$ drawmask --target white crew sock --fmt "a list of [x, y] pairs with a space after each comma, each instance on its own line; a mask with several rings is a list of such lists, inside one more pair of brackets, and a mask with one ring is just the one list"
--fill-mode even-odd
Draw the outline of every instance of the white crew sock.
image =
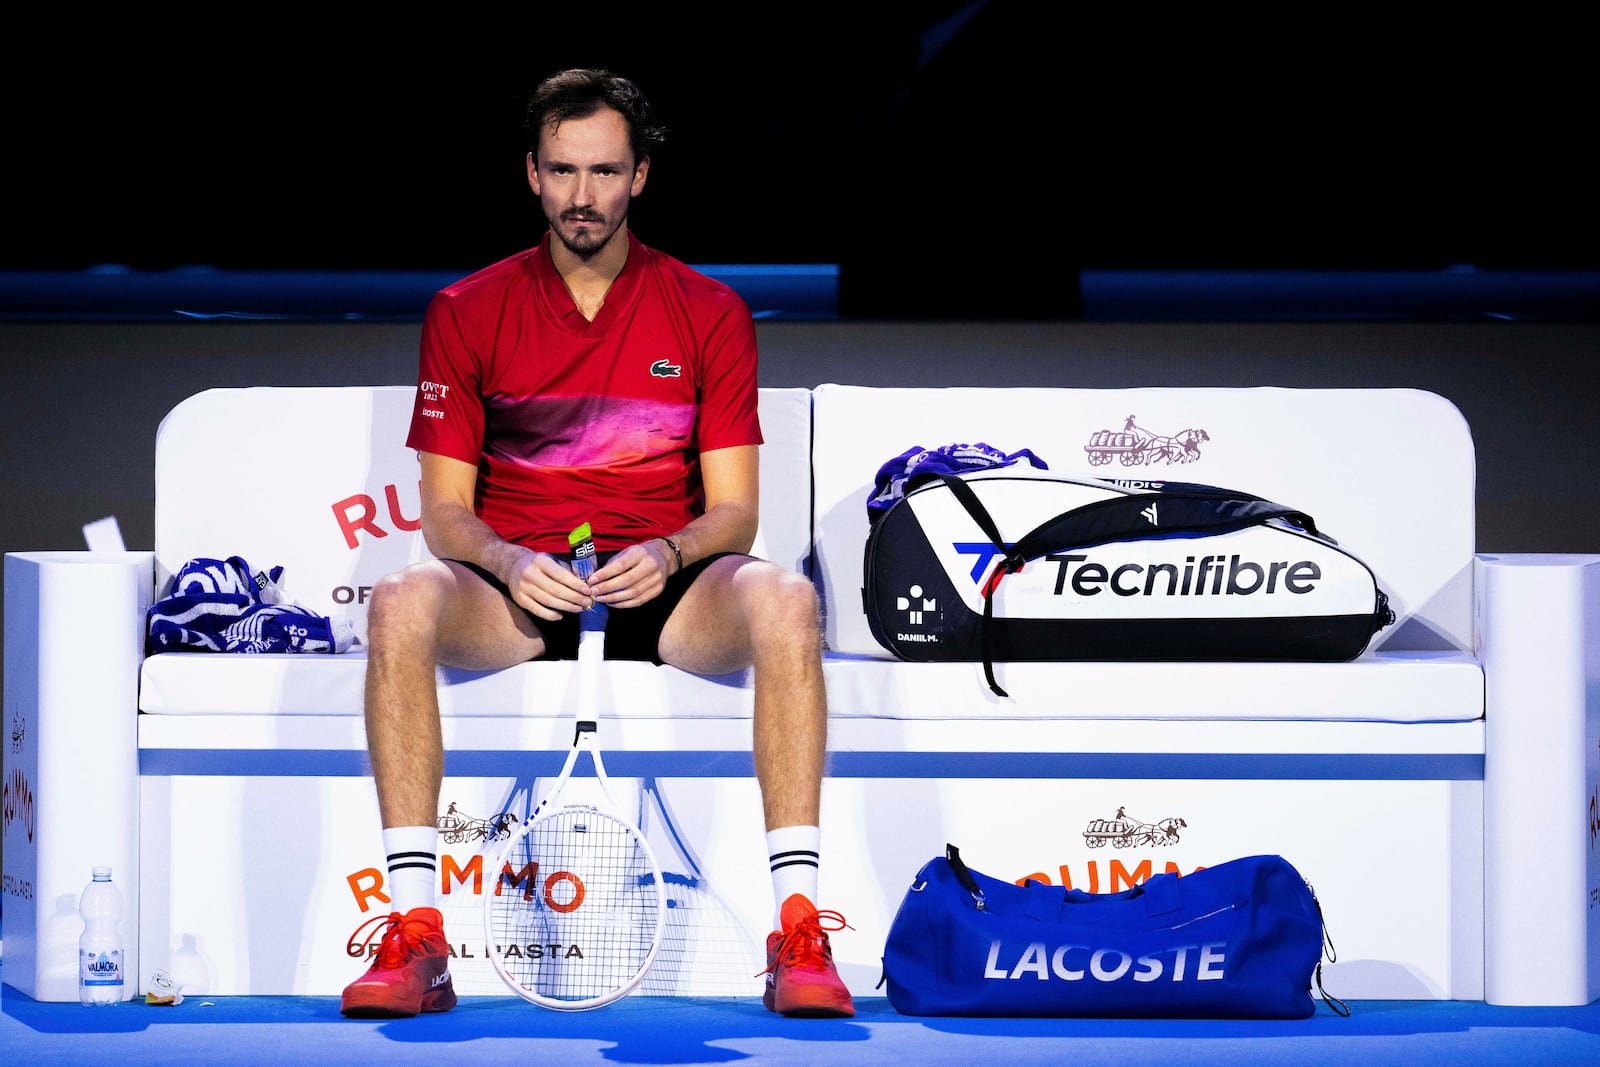
[[403, 914], [417, 907], [435, 907], [438, 881], [437, 830], [434, 826], [404, 826], [386, 828], [381, 832], [387, 859], [388, 878], [387, 889], [392, 902], [392, 910]]
[[781, 911], [783, 903], [793, 894], [801, 894], [815, 906], [817, 901], [820, 830], [818, 826], [790, 826], [769, 831], [766, 836], [776, 907], [775, 929], [781, 929]]

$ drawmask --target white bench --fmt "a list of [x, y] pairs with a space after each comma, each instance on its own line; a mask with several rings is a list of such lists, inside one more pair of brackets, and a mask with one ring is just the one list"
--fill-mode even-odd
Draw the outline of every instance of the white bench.
[[[842, 973], [857, 995], [875, 995], [883, 937], [913, 872], [951, 840], [979, 870], [1103, 891], [1252, 852], [1281, 852], [1317, 887], [1340, 958], [1324, 975], [1337, 995], [1572, 1005], [1600, 996], [1600, 938], [1588, 911], [1600, 884], [1590, 831], [1600, 737], [1600, 557], [1474, 556], [1472, 440], [1457, 411], [1436, 395], [1411, 390], [1153, 389], [876, 389], [763, 390], [761, 554], [812, 574], [825, 603], [831, 763], [824, 796], [823, 898], [854, 926], [833, 939]], [[169, 575], [191, 557], [241, 555], [257, 568], [284, 565], [283, 586], [302, 605], [363, 621], [364, 590], [384, 573], [421, 556], [414, 457], [403, 446], [410, 388], [209, 390], [174, 409], [158, 436], [154, 553], [15, 553], [6, 558], [6, 718], [24, 723], [5, 766], [32, 794], [31, 838], [5, 823], [7, 981], [40, 1000], [73, 998], [77, 917], [53, 904], [82, 888], [90, 863], [111, 862], [137, 917], [136, 974], [165, 967], [209, 993], [334, 994], [360, 967], [346, 955], [346, 935], [378, 908], [381, 857], [360, 712], [363, 655], [141, 655], [143, 610]], [[873, 642], [860, 609], [866, 495], [878, 464], [910, 446], [977, 440], [1036, 452], [1055, 469], [1239, 487], [1302, 509], [1372, 567], [1398, 615], [1362, 658], [1343, 664], [1109, 663], [1001, 664], [1007, 700], [988, 691], [979, 665], [899, 663]], [[612, 664], [602, 731], [614, 774], [649, 777], [680, 833], [666, 867], [718, 890], [751, 953], [664, 969], [650, 992], [751, 993], [772, 906], [750, 759], [749, 677], [702, 678], [643, 664]], [[570, 665], [538, 662], [495, 673], [439, 671], [447, 753], [441, 817], [452, 881], [445, 903], [464, 992], [501, 992], [482, 955], [473, 880], [482, 818], [518, 806], [557, 765], [571, 738], [562, 706]], [[1087, 444], [1130, 417], [1166, 435], [1201, 426], [1208, 436], [1195, 463], [1091, 466]], [[1156, 844], [1102, 832], [1119, 814], [1173, 831]]]

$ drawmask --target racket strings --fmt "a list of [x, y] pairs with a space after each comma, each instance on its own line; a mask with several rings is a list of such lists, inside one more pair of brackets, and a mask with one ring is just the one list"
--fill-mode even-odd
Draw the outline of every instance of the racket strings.
[[508, 977], [532, 995], [556, 1001], [582, 1001], [602, 997], [632, 982], [650, 960], [658, 924], [660, 888], [644, 842], [626, 823], [593, 808], [570, 807], [544, 814], [512, 842], [496, 874], [491, 900], [492, 947]]

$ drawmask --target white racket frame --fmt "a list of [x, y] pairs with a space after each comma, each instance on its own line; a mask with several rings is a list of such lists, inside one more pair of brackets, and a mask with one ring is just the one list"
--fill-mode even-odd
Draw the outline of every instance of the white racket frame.
[[[654, 851], [638, 825], [624, 815], [614, 798], [598, 744], [597, 729], [597, 707], [603, 663], [604, 607], [599, 606], [583, 613], [574, 680], [579, 689], [575, 714], [573, 743], [556, 780], [545, 799], [541, 801], [497, 853], [492, 866], [493, 884], [484, 895], [483, 920], [487, 953], [497, 973], [518, 996], [541, 1007], [562, 1011], [589, 1010], [611, 1004], [636, 989], [643, 981], [660, 951], [666, 924], [667, 898], [662, 870]], [[605, 993], [578, 1000], [551, 997], [527, 988], [506, 969], [494, 929], [497, 895], [505, 859], [519, 840], [541, 822], [576, 808], [613, 820], [630, 830], [652, 870], [656, 902], [655, 930], [646, 958], [627, 981]], [[589, 754], [605, 806], [587, 804], [556, 806], [575, 769], [580, 751]]]

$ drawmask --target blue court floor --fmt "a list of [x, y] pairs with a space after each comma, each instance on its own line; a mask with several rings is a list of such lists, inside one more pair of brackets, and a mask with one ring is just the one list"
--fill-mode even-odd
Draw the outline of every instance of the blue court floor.
[[1467, 1064], [1600, 1065], [1600, 1003], [1578, 1008], [1508, 1008], [1473, 1002], [1356, 1001], [1343, 1019], [1319, 1002], [1316, 1016], [1287, 1022], [921, 1019], [900, 1015], [882, 998], [861, 999], [854, 1020], [788, 1020], [768, 1014], [757, 999], [630, 998], [606, 1008], [582, 1013], [552, 1013], [510, 997], [465, 998], [452, 1013], [401, 1020], [345, 1020], [332, 997], [190, 997], [177, 1006], [153, 1007], [137, 1001], [102, 1009], [33, 1001], [9, 986], [0, 987], [0, 1065], [165, 1064], [367, 1064], [536, 1063], [575, 1067], [587, 1064], [684, 1064], [995, 1065], [1026, 1062], [1063, 1065], [1299, 1065]]

